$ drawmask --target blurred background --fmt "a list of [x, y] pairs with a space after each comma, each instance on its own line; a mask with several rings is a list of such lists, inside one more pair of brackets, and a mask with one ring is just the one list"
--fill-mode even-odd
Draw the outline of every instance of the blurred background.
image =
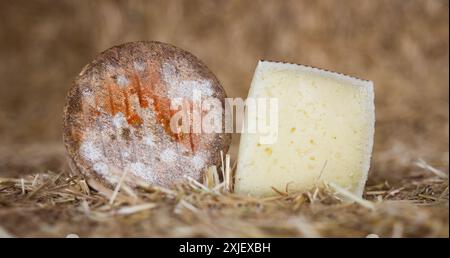
[[0, 8], [0, 176], [60, 169], [65, 166], [61, 121], [65, 96], [73, 80], [84, 65], [88, 63], [100, 52], [114, 45], [137, 40], [152, 40], [168, 42], [191, 52], [205, 62], [221, 82], [230, 97], [245, 97], [258, 59], [266, 59], [305, 64], [372, 80], [375, 84], [377, 116], [375, 151], [371, 177], [400, 177], [414, 159], [423, 158], [435, 166], [448, 169], [449, 91], [449, 2], [445, 0], [335, 0], [306, 1], [286, 0], [248, 0], [92, 1], [19, 1], [1, 0]]

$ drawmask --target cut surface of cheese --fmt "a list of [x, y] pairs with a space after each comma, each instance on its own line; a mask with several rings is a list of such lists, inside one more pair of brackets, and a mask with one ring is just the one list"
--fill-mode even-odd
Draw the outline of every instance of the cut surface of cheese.
[[[278, 126], [277, 139], [271, 144], [261, 143], [262, 134], [243, 132], [241, 135], [237, 169], [235, 177], [235, 192], [242, 195], [263, 196], [277, 195], [274, 188], [282, 192], [305, 192], [332, 182], [348, 190], [357, 196], [362, 196], [370, 165], [374, 134], [375, 114], [373, 85], [371, 81], [362, 80], [336, 73], [301, 65], [264, 61], [260, 61], [257, 66], [249, 92], [249, 98], [278, 98]], [[246, 117], [245, 123], [249, 122], [250, 117]]]

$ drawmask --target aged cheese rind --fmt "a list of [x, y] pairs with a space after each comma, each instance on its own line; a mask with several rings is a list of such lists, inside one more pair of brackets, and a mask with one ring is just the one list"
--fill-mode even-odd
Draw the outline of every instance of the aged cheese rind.
[[266, 196], [276, 194], [272, 187], [282, 191], [308, 191], [327, 182], [333, 182], [349, 190], [358, 196], [362, 195], [370, 164], [374, 132], [375, 115], [373, 83], [340, 74], [301, 65], [260, 61], [256, 69], [249, 93], [249, 98], [278, 98], [278, 138], [274, 144], [260, 144], [261, 134], [242, 133], [235, 182], [235, 191], [240, 194], [259, 196]]
[[200, 181], [203, 175], [204, 170], [211, 166], [220, 164], [220, 152], [227, 152], [232, 137], [224, 133], [200, 133], [190, 132], [174, 133], [170, 127], [170, 122], [175, 111], [171, 109], [172, 99], [181, 98], [191, 107], [194, 90], [200, 91], [202, 99], [215, 98], [223, 104], [227, 95], [215, 76], [201, 61], [187, 51], [165, 43], [157, 42], [131, 42], [110, 48], [99, 55], [85, 67], [76, 79], [68, 94], [63, 116], [64, 128], [64, 141], [68, 154], [70, 166], [73, 171], [112, 188], [123, 178], [123, 182], [132, 186], [138, 185], [143, 182], [148, 184], [169, 187], [188, 176]]

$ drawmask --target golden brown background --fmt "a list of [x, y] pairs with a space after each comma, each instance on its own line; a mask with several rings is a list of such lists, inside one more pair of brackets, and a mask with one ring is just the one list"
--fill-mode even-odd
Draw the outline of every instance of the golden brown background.
[[[449, 2], [445, 0], [232, 0], [108, 1], [66, 0], [58, 1], [0, 0], [0, 236], [65, 236], [71, 232], [83, 236], [224, 236], [228, 237], [301, 236], [349, 236], [364, 237], [371, 233], [384, 237], [416, 237], [433, 236], [448, 237], [449, 91]], [[128, 208], [135, 202], [117, 202], [113, 205], [98, 192], [90, 192], [85, 181], [62, 172], [67, 171], [61, 133], [62, 111], [66, 94], [76, 74], [100, 52], [114, 45], [136, 40], [154, 40], [167, 42], [188, 50], [203, 60], [216, 75], [230, 97], [245, 97], [258, 59], [266, 59], [306, 64], [371, 80], [375, 82], [377, 120], [373, 162], [364, 197], [377, 206], [375, 211], [356, 205], [327, 203], [327, 196], [314, 200], [304, 195], [255, 204], [254, 200], [225, 195], [211, 196], [202, 192], [177, 190], [178, 197], [191, 204], [192, 208], [176, 212], [181, 203], [158, 193], [140, 193], [139, 198], [157, 207], [131, 216], [110, 216], [123, 207]], [[428, 168], [419, 168], [414, 162], [421, 158], [441, 172]], [[236, 140], [232, 149], [235, 154]]]
[[400, 176], [404, 165], [420, 157], [441, 168], [448, 168], [448, 162], [449, 24], [448, 1], [442, 0], [382, 0], [260, 1], [173, 1], [0, 1], [0, 175], [58, 170], [64, 165], [64, 151], [61, 141], [61, 117], [66, 93], [77, 73], [100, 52], [114, 45], [137, 40], [156, 40], [170, 43], [190, 51], [204, 61], [217, 76], [230, 96], [246, 97], [254, 68], [259, 58], [305, 64], [373, 80], [375, 84], [377, 116], [375, 148], [372, 176]]

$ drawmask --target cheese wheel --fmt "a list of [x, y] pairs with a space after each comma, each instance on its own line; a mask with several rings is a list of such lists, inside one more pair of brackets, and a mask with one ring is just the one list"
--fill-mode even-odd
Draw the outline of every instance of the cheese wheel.
[[241, 137], [236, 177], [235, 189], [237, 193], [246, 195], [265, 196], [278, 194], [272, 188], [279, 191], [300, 192], [310, 191], [327, 183], [334, 183], [359, 196], [362, 195], [370, 164], [374, 134], [375, 112], [373, 86], [372, 82], [336, 73], [301, 65], [262, 61], [257, 66], [249, 94], [249, 98], [272, 98], [278, 100], [278, 121], [275, 134], [271, 142], [260, 142], [266, 135], [259, 133], [244, 133]]
[[169, 124], [176, 111], [171, 106], [173, 99], [182, 98], [191, 108], [194, 90], [200, 92], [202, 98], [216, 98], [223, 104], [226, 94], [216, 77], [201, 61], [188, 52], [168, 44], [157, 42], [135, 42], [113, 47], [103, 52], [82, 70], [69, 91], [64, 112], [64, 140], [71, 166], [74, 171], [95, 179], [108, 186], [112, 186], [118, 182], [123, 175], [126, 183], [134, 185], [140, 181], [154, 185], [169, 186], [186, 176], [201, 180], [203, 172], [208, 166], [220, 164], [220, 151], [227, 152], [232, 137], [223, 133], [174, 132]]

